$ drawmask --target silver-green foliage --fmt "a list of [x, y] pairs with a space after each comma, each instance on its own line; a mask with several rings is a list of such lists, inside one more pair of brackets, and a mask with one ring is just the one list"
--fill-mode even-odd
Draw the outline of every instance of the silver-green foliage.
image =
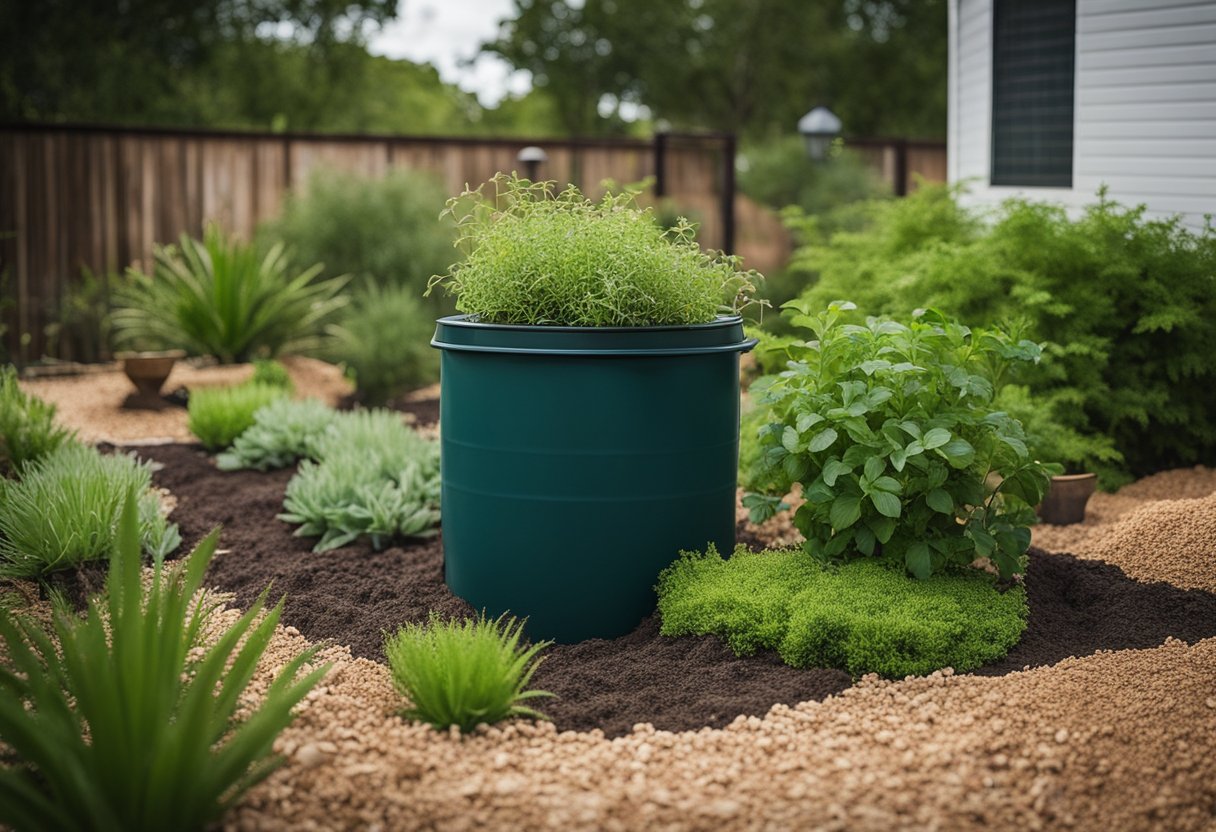
[[573, 185], [555, 195], [552, 183], [537, 183], [501, 174], [488, 183], [497, 197], [486, 196], [483, 186], [451, 200], [447, 212], [457, 219], [466, 256], [445, 275], [433, 277], [430, 289], [442, 285], [458, 297], [457, 309], [493, 323], [587, 326], [681, 325], [710, 322], [721, 312], [735, 312], [747, 304], [754, 289], [755, 272], [743, 272], [736, 257], [704, 252], [694, 240], [695, 228], [685, 221], [666, 231], [655, 222], [651, 209], [637, 210], [634, 193], [606, 194], [599, 202], [590, 201]]
[[212, 355], [223, 363], [237, 363], [264, 355], [303, 351], [317, 347], [326, 321], [346, 300], [339, 293], [347, 278], [315, 279], [321, 270], [320, 264], [293, 275], [283, 245], [275, 245], [264, 257], [254, 245], [225, 237], [217, 225], [207, 227], [202, 243], [184, 234], [179, 245], [157, 247], [153, 276], [129, 271], [129, 283], [117, 293], [113, 321], [118, 342], [142, 348], [181, 348], [195, 355]]
[[304, 670], [314, 657], [315, 647], [285, 663], [255, 705], [245, 691], [280, 619], [282, 601], [267, 612], [264, 593], [248, 611], [214, 638], [205, 637], [216, 603], [197, 597], [218, 537], [213, 531], [187, 559], [167, 568], [157, 562], [150, 586], [141, 581], [138, 508], [131, 498], [123, 503], [104, 599], [91, 599], [86, 618], [62, 607], [55, 612], [52, 637], [36, 623], [0, 609], [0, 634], [8, 659], [0, 668], [0, 740], [15, 753], [16, 764], [0, 767], [0, 822], [15, 829], [98, 830], [199, 830], [211, 827], [248, 789], [266, 777], [281, 761], [271, 755], [273, 739], [291, 722], [293, 708], [329, 670], [327, 665]]
[[298, 400], [279, 398], [261, 407], [253, 415], [253, 425], [239, 435], [227, 451], [216, 456], [216, 465], [222, 470], [256, 469], [264, 471], [288, 466], [303, 458], [315, 458], [315, 443], [339, 415], [336, 411], [316, 399]]
[[0, 574], [11, 577], [33, 577], [71, 568], [88, 561], [110, 558], [116, 550], [119, 520], [124, 504], [131, 499], [138, 507], [140, 539], [144, 550], [158, 561], [181, 545], [177, 526], [167, 521], [158, 496], [151, 486], [152, 465], [125, 454], [103, 455], [91, 447], [69, 442], [25, 469], [21, 480], [0, 482]]
[[543, 714], [524, 704], [529, 699], [552, 696], [549, 692], [527, 689], [532, 677], [542, 659], [538, 655], [550, 642], [521, 645], [523, 623], [507, 617], [491, 620], [484, 617], [459, 621], [443, 620], [433, 612], [426, 624], [407, 623], [386, 639], [384, 648], [396, 689], [412, 703], [402, 711], [404, 715], [442, 729], [455, 725], [467, 733], [481, 723], [491, 724], [512, 717], [544, 718]]
[[302, 461], [298, 473], [288, 483], [281, 520], [301, 525], [296, 535], [320, 538], [313, 550], [323, 551], [343, 546], [362, 535], [369, 536], [374, 547], [381, 548], [392, 538], [431, 534], [439, 520], [440, 473], [438, 443], [421, 437], [402, 422], [400, 415], [385, 409], [338, 414], [332, 424], [317, 438], [313, 449], [315, 460]]
[[25, 393], [19, 386], [15, 369], [11, 365], [0, 369], [0, 474], [19, 472], [22, 466], [42, 458], [72, 438], [73, 433], [54, 424], [55, 406]]
[[222, 387], [200, 388], [191, 391], [188, 406], [188, 428], [210, 451], [228, 447], [243, 433], [254, 425], [256, 412], [267, 404], [287, 396], [288, 392], [283, 387], [257, 382], [249, 382], [242, 384]]
[[754, 553], [741, 547], [727, 560], [712, 547], [705, 553], [686, 553], [660, 575], [657, 587], [663, 634], [669, 636], [714, 634], [724, 639], [737, 654], [748, 655], [762, 649], [775, 650], [787, 664], [797, 667], [836, 667], [857, 676], [871, 672], [894, 678], [926, 674], [948, 666], [963, 672], [1003, 657], [1020, 637], [1027, 620], [1026, 594], [1021, 585], [999, 592], [992, 576], [974, 569], [913, 581], [900, 568], [872, 560], [854, 561], [828, 568], [800, 550]]

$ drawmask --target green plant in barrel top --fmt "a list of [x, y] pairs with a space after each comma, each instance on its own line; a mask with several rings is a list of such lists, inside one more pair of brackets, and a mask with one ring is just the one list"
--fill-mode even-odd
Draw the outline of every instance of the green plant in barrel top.
[[[822, 559], [876, 556], [902, 563], [911, 574], [924, 578], [951, 565], [965, 565], [987, 556], [1005, 577], [1020, 571], [1038, 504], [1058, 466], [1033, 459], [1020, 422], [993, 406], [996, 393], [1020, 365], [1034, 364], [1040, 357], [1040, 345], [998, 329], [969, 329], [935, 310], [921, 311], [909, 323], [870, 317], [864, 326], [842, 323], [840, 315], [856, 307], [840, 300], [817, 313], [800, 300], [787, 303], [793, 325], [811, 331], [812, 339], [787, 344], [788, 370], [757, 381], [752, 390], [774, 416], [761, 430], [763, 465], [786, 483], [801, 482], [807, 502], [796, 511], [795, 524], [806, 537], [806, 550]], [[756, 495], [748, 500], [754, 519], [762, 520], [774, 510], [776, 501]]]

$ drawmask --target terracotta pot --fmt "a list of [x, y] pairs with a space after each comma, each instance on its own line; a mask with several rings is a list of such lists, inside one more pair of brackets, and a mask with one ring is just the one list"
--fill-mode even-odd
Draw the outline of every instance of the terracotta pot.
[[183, 350], [169, 350], [153, 352], [133, 352], [117, 353], [116, 358], [121, 360], [124, 372], [143, 397], [150, 399], [157, 398], [164, 383], [170, 374], [176, 361], [186, 356]]
[[1049, 489], [1038, 509], [1039, 516], [1046, 524], [1063, 525], [1079, 523], [1084, 521], [1087, 502], [1096, 489], [1097, 474], [1091, 473], [1053, 476]]

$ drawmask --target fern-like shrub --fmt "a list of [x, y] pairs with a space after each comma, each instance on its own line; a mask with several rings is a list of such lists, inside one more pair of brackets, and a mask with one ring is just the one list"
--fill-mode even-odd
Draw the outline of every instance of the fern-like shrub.
[[181, 545], [177, 526], [167, 521], [158, 494], [151, 488], [152, 465], [124, 454], [103, 455], [91, 447], [69, 442], [25, 469], [20, 480], [0, 482], [0, 576], [30, 578], [76, 567], [84, 562], [111, 558], [117, 549], [119, 521], [124, 505], [129, 501], [137, 505], [139, 537], [144, 551], [158, 561]]
[[382, 410], [341, 413], [313, 444], [314, 459], [301, 462], [298, 473], [288, 483], [281, 520], [300, 525], [297, 536], [320, 537], [313, 551], [324, 551], [343, 546], [366, 534], [377, 550], [395, 538], [433, 534], [439, 521], [440, 475], [438, 443], [423, 438], [404, 424], [398, 413]]
[[637, 210], [634, 193], [608, 194], [594, 203], [573, 186], [555, 194], [552, 183], [535, 183], [501, 174], [488, 184], [496, 196], [487, 196], [485, 186], [449, 201], [448, 213], [457, 218], [465, 259], [431, 282], [457, 296], [456, 308], [491, 323], [579, 326], [643, 326], [693, 324], [712, 321], [722, 311], [734, 313], [751, 301], [756, 273], [741, 271], [738, 258], [703, 252], [694, 239], [695, 229], [685, 221], [666, 231], [654, 221], [652, 209]]
[[0, 634], [7, 660], [0, 667], [0, 741], [15, 754], [16, 763], [0, 767], [0, 823], [12, 829], [117, 832], [132, 830], [200, 830], [211, 828], [246, 791], [269, 775], [281, 761], [271, 755], [273, 740], [292, 720], [292, 709], [322, 679], [329, 666], [305, 668], [314, 659], [315, 647], [285, 663], [255, 703], [249, 696], [249, 684], [279, 621], [283, 602], [266, 611], [265, 594], [240, 618], [211, 638], [206, 633], [217, 604], [199, 596], [206, 568], [215, 550], [217, 533], [211, 533], [188, 558], [169, 568], [156, 563], [150, 585], [141, 578], [139, 507], [129, 498], [122, 503], [104, 598], [90, 599], [86, 618], [62, 607], [55, 612], [52, 636], [36, 622], [15, 616], [0, 606]]
[[1150, 219], [1143, 206], [1130, 208], [1114, 203], [1101, 190], [1096, 201], [1074, 220], [1061, 206], [1020, 200], [1008, 201], [985, 223], [983, 214], [959, 206], [954, 189], [926, 186], [904, 200], [871, 202], [864, 230], [823, 235], [808, 233], [809, 242], [795, 253], [794, 264], [814, 281], [801, 298], [808, 308], [823, 308], [839, 296], [853, 299], [863, 314], [903, 314], [934, 305], [977, 327], [1015, 319], [1028, 320], [1032, 339], [1047, 341], [1043, 365], [1025, 379], [1037, 409], [1046, 413], [1039, 425], [1028, 424], [1032, 441], [1074, 468], [1098, 471], [1106, 488], [1152, 471], [1216, 460], [1216, 363], [1210, 359], [1216, 342], [1216, 231], [1190, 231], [1177, 219]]
[[217, 467], [222, 470], [254, 469], [264, 471], [286, 467], [303, 458], [316, 458], [316, 442], [339, 416], [338, 412], [316, 399], [298, 400], [278, 398], [254, 411], [252, 425], [237, 436], [229, 449], [216, 457]]
[[22, 391], [18, 382], [16, 370], [11, 365], [0, 368], [0, 475], [17, 474], [25, 464], [40, 460], [73, 438], [73, 432], [57, 426], [54, 420], [56, 407]]
[[889, 678], [926, 674], [948, 666], [962, 673], [1003, 657], [1020, 637], [1028, 618], [1025, 591], [1019, 586], [999, 592], [991, 575], [974, 570], [914, 580], [876, 560], [852, 561], [830, 569], [800, 550], [753, 553], [741, 547], [727, 560], [711, 547], [706, 553], [686, 553], [660, 575], [657, 587], [663, 636], [717, 635], [740, 656], [771, 648], [793, 667], [826, 667], [842, 669], [855, 676], [873, 672]]
[[188, 403], [188, 428], [208, 450], [217, 450], [229, 447], [240, 435], [253, 426], [256, 412], [263, 407], [289, 394], [282, 386], [251, 382], [223, 387], [199, 388], [191, 391]]
[[454, 725], [466, 732], [483, 723], [491, 724], [513, 717], [544, 718], [543, 714], [524, 704], [530, 699], [551, 696], [549, 692], [527, 689], [532, 677], [542, 659], [538, 654], [551, 643], [521, 644], [523, 623], [507, 617], [491, 620], [483, 616], [462, 621], [445, 621], [433, 612], [427, 624], [406, 624], [386, 638], [384, 649], [396, 688], [410, 703], [403, 711], [404, 716], [444, 729]]

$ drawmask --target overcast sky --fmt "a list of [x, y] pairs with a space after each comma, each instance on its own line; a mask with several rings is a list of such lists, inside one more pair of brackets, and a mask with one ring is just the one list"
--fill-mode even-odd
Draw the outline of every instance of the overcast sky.
[[399, 17], [370, 39], [369, 47], [373, 53], [434, 64], [444, 80], [476, 94], [484, 105], [493, 105], [509, 93], [525, 93], [530, 87], [528, 73], [513, 73], [505, 62], [490, 56], [481, 56], [470, 66], [461, 66], [461, 62], [475, 57], [480, 43], [496, 36], [498, 21], [511, 15], [514, 5], [513, 0], [403, 0]]

